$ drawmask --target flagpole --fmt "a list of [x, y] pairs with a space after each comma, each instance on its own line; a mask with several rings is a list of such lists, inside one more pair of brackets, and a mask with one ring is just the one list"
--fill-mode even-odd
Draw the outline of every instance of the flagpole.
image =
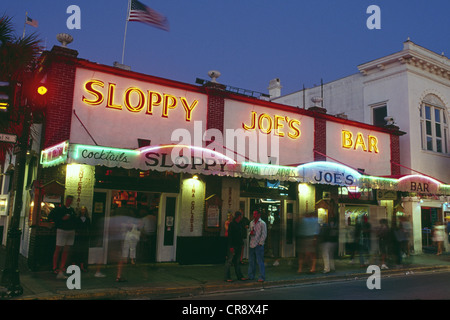
[[124, 60], [125, 46], [126, 41], [127, 27], [129, 18], [129, 14], [130, 10], [131, 0], [128, 0], [127, 16], [126, 19], [125, 28], [123, 44], [122, 57], [121, 63], [124, 64]]
[[22, 39], [24, 39], [25, 35], [26, 26], [27, 18], [27, 13], [26, 11], [26, 16], [24, 24], [24, 27]]

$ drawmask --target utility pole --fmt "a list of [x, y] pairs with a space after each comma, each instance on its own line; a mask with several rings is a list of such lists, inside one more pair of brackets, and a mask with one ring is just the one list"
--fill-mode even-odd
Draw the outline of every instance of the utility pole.
[[19, 152], [16, 158], [15, 171], [15, 181], [14, 204], [13, 213], [8, 231], [8, 235], [6, 247], [6, 252], [5, 267], [3, 271], [1, 282], [2, 286], [6, 287], [6, 297], [13, 297], [23, 295], [23, 288], [20, 283], [19, 269], [20, 240], [22, 232], [20, 228], [20, 216], [23, 205], [23, 195], [25, 171], [28, 141], [30, 131], [31, 119], [30, 109], [25, 105], [23, 116], [24, 120], [23, 121], [22, 133], [19, 139]]

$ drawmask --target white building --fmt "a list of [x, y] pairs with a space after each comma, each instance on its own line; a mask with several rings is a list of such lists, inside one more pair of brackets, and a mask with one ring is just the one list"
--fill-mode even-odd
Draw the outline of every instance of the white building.
[[[305, 89], [290, 94], [277, 96], [280, 91], [280, 81], [277, 87], [272, 79], [269, 89], [272, 101], [301, 108], [309, 108], [313, 97], [323, 97], [323, 106], [329, 114], [371, 124], [383, 126], [389, 118], [406, 134], [400, 137], [400, 171], [402, 175], [411, 174], [423, 174], [448, 184], [450, 180], [450, 136], [449, 132], [450, 110], [450, 60], [443, 54], [437, 54], [414, 43], [408, 39], [404, 44], [402, 51], [359, 65], [359, 72], [313, 88]], [[425, 195], [412, 191], [409, 197], [403, 197], [403, 206], [413, 222], [415, 231], [415, 250], [420, 251], [420, 241], [426, 242], [426, 227], [430, 228], [435, 221], [444, 221], [446, 216], [450, 216], [449, 198], [436, 195]], [[416, 234], [423, 234], [422, 238]]]

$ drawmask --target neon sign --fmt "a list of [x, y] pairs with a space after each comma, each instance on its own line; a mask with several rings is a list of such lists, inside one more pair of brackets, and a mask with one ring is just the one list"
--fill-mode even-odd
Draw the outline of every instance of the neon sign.
[[[299, 126], [300, 126], [300, 121], [296, 119], [291, 119], [286, 116], [274, 115], [273, 117], [265, 113], [261, 113], [258, 117], [256, 112], [252, 111], [251, 114], [250, 126], [242, 122], [242, 127], [246, 130], [255, 130], [257, 129], [266, 134], [271, 134], [272, 132], [276, 135], [282, 137], [286, 136], [292, 139], [297, 139], [300, 137], [301, 133]], [[284, 130], [285, 125], [287, 125], [289, 131]]]
[[365, 152], [370, 152], [379, 153], [378, 144], [378, 138], [372, 135], [367, 135], [367, 141], [362, 133], [358, 132], [356, 138], [353, 137], [353, 132], [346, 130], [342, 130], [342, 148], [349, 149], [358, 150], [358, 148]]
[[420, 175], [409, 175], [398, 179], [398, 186], [399, 190], [417, 193], [437, 193], [440, 187], [441, 183], [434, 179], [426, 176]]
[[[109, 167], [119, 167], [144, 170], [152, 169], [160, 171], [190, 172], [194, 173], [199, 172], [208, 174], [217, 173], [225, 173], [228, 165], [235, 165], [236, 163], [233, 159], [213, 150], [205, 148], [187, 145], [165, 145], [146, 147], [135, 150], [76, 144], [71, 147], [70, 158], [76, 163], [80, 163], [92, 165], [103, 165]], [[180, 152], [185, 149], [188, 153]], [[172, 151], [164, 151], [167, 149], [172, 149]]]
[[[116, 110], [121, 110], [125, 109], [132, 113], [138, 113], [144, 110], [146, 115], [153, 115], [154, 107], [161, 107], [161, 118], [168, 118], [170, 109], [175, 109], [181, 104], [184, 109], [186, 121], [191, 121], [193, 110], [198, 106], [199, 100], [193, 100], [190, 104], [185, 97], [177, 97], [173, 95], [150, 90], [144, 90], [138, 87], [132, 86], [125, 89], [122, 93], [122, 99], [120, 99], [120, 93], [116, 93], [116, 84], [110, 82], [106, 85], [104, 81], [92, 79], [88, 81], [84, 84], [84, 89], [90, 96], [82, 96], [82, 102], [90, 106], [96, 106], [104, 104], [106, 95], [106, 101], [105, 108]], [[107, 88], [105, 95], [105, 84]]]
[[246, 175], [257, 176], [262, 176], [268, 178], [275, 178], [280, 180], [291, 179], [296, 180], [298, 177], [297, 167], [284, 166], [267, 164], [256, 163], [244, 162], [242, 164], [242, 173]]
[[358, 184], [361, 177], [361, 175], [358, 171], [337, 163], [322, 161], [318, 161], [301, 165], [297, 167], [300, 176], [303, 177], [303, 182], [307, 182], [315, 184], [327, 184], [345, 186], [354, 186]]
[[41, 152], [40, 162], [44, 168], [47, 167], [55, 166], [57, 165], [65, 162], [67, 158], [69, 143], [68, 141], [65, 141], [58, 144], [43, 150]]

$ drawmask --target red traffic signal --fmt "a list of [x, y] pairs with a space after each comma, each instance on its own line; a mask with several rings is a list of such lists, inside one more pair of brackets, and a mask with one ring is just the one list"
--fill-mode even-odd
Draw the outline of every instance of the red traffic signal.
[[42, 96], [46, 94], [48, 91], [47, 87], [43, 85], [40, 85], [37, 89], [37, 93]]

